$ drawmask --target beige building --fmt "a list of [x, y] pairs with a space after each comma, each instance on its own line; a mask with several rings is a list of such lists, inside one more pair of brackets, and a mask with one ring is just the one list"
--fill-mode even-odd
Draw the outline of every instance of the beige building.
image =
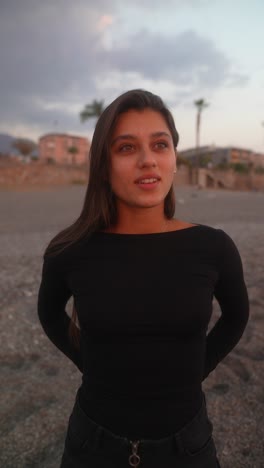
[[45, 162], [74, 165], [87, 164], [88, 160], [88, 155], [90, 147], [90, 143], [87, 138], [66, 134], [60, 134], [50, 133], [42, 136], [39, 140], [39, 160]]
[[253, 167], [257, 167], [261, 166], [264, 167], [264, 154], [256, 153], [250, 150], [242, 148], [232, 147], [218, 147], [213, 145], [211, 146], [207, 146], [199, 147], [198, 149], [194, 148], [186, 150], [179, 151], [178, 155], [192, 162], [195, 165], [199, 165], [199, 167], [216, 167], [220, 165], [227, 164], [235, 164], [239, 163], [247, 165], [253, 165]]

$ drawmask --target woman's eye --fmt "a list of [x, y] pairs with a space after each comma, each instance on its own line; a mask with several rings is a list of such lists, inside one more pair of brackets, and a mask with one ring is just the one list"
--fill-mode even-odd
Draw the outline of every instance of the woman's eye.
[[155, 147], [159, 149], [164, 149], [168, 147], [168, 143], [166, 142], [157, 142], [156, 144], [155, 142]]
[[119, 151], [124, 152], [130, 151], [132, 149], [132, 145], [128, 144], [127, 144], [120, 146]]

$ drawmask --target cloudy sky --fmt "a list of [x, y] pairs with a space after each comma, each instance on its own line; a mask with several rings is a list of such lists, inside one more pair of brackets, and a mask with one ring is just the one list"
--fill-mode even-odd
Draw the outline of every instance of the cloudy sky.
[[85, 104], [95, 99], [102, 100], [107, 104], [124, 91], [134, 88], [144, 88], [161, 95], [172, 111], [180, 134], [179, 150], [191, 147], [195, 144], [195, 111], [194, 100], [203, 98], [210, 104], [202, 115], [201, 144], [234, 145], [264, 152], [264, 22], [264, 0], [165, 0], [83, 0], [0, 0], [0, 132], [37, 139], [41, 134], [49, 132], [69, 132], [77, 134], [91, 136], [94, 122], [80, 123], [79, 114]]

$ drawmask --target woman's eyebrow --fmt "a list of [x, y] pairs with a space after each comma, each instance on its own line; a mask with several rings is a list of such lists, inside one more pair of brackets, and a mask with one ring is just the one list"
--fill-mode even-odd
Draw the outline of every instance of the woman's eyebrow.
[[159, 132], [155, 132], [151, 134], [151, 137], [155, 137], [153, 138], [157, 137], [166, 136], [164, 137], [172, 138], [170, 134], [166, 132], [162, 131], [157, 131]]
[[[128, 139], [132, 140], [136, 140], [137, 138], [137, 137], [131, 134], [121, 134], [123, 135], [119, 135], [111, 142], [111, 146], [113, 146], [116, 142], [124, 140], [128, 140]], [[150, 136], [151, 137], [153, 138], [160, 137], [164, 136], [171, 139], [171, 135], [169, 133], [162, 131], [156, 131], [158, 132], [151, 133]]]
[[133, 135], [129, 134], [122, 134], [124, 135], [119, 135], [111, 142], [111, 146], [112, 146], [118, 141], [126, 140], [130, 139], [134, 140], [137, 138]]

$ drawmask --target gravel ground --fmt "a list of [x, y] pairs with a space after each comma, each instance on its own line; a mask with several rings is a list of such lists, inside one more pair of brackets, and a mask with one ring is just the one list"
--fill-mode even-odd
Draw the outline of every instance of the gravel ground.
[[[67, 421], [73, 404], [75, 392], [80, 383], [80, 373], [60, 352], [56, 350], [43, 333], [37, 318], [36, 303], [41, 271], [43, 249], [51, 237], [61, 228], [70, 223], [79, 212], [82, 204], [85, 188], [77, 186], [46, 191], [24, 192], [0, 191], [0, 217], [1, 221], [0, 242], [0, 331], [1, 347], [0, 390], [0, 466], [4, 468], [58, 468], [63, 446]], [[264, 317], [263, 309], [264, 303], [263, 276], [264, 240], [263, 193], [199, 191], [189, 188], [179, 188], [177, 192], [177, 216], [187, 220], [222, 228], [235, 240], [242, 257], [251, 305], [251, 317], [245, 333], [239, 344], [208, 378], [204, 385], [207, 397], [209, 414], [214, 424], [215, 439], [222, 468], [264, 468], [264, 354], [263, 339]], [[217, 317], [219, 311], [216, 304], [213, 319]]]

